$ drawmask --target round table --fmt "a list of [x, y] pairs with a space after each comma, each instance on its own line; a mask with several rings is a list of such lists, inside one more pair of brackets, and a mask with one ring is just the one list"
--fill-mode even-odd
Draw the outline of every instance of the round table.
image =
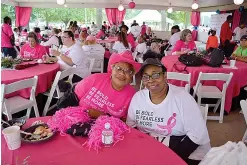
[[[2, 146], [2, 150], [1, 155], [3, 164], [15, 164], [17, 158], [18, 160], [18, 164], [22, 164], [23, 160], [26, 158], [29, 165], [75, 165], [79, 165], [83, 164], [88, 165], [187, 165], [184, 161], [171, 150], [164, 145], [157, 141], [153, 138], [148, 135], [141, 132], [135, 129], [131, 129], [131, 133], [124, 133], [124, 140], [118, 142], [115, 146], [101, 149], [98, 153], [94, 150], [89, 151], [87, 147], [81, 145], [86, 142], [87, 138], [83, 137], [75, 137], [68, 135], [62, 136], [58, 133], [50, 140], [42, 143], [32, 144], [22, 142], [21, 146], [19, 149], [12, 151], [8, 149], [7, 145], [3, 136], [1, 142]], [[47, 121], [50, 117], [43, 117], [41, 118], [35, 118], [29, 119], [27, 123], [23, 127], [24, 129], [31, 125], [31, 123], [37, 120]]]
[[[191, 73], [191, 87], [195, 86], [200, 72], [207, 73], [226, 73], [228, 74], [232, 72], [233, 76], [230, 83], [229, 84], [226, 92], [225, 109], [229, 113], [231, 108], [232, 102], [232, 98], [238, 96], [240, 93], [240, 88], [244, 87], [247, 83], [247, 63], [236, 61], [236, 67], [235, 69], [227, 67], [229, 66], [229, 60], [227, 65], [226, 63], [226, 67], [225, 65], [220, 67], [212, 67], [205, 65], [203, 65], [199, 67], [189, 67], [189, 66], [185, 69], [185, 65], [178, 61], [179, 56], [175, 55], [169, 55], [171, 56], [166, 56], [162, 58], [162, 62], [166, 67], [168, 72], [180, 72], [184, 69], [189, 73]], [[214, 85], [218, 87], [218, 88], [222, 90], [223, 85], [223, 81], [207, 81], [202, 84], [207, 85]], [[169, 83], [179, 86], [184, 86], [187, 82], [183, 82], [174, 80], [169, 80], [168, 79]]]
[[[57, 71], [59, 71], [59, 64], [55, 63], [56, 64], [38, 64], [32, 67], [27, 68], [20, 70], [1, 70], [1, 84], [8, 84], [21, 80], [31, 78], [35, 76], [38, 76], [38, 81], [36, 90], [36, 94], [42, 93], [47, 91], [51, 86], [54, 79], [56, 75]], [[12, 96], [19, 95], [23, 97], [28, 98], [30, 97], [30, 89], [24, 89], [9, 95]]]

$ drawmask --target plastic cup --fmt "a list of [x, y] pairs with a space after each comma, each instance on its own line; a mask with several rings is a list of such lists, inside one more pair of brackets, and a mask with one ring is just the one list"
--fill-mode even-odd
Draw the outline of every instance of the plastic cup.
[[230, 60], [230, 67], [235, 67], [236, 60]]
[[21, 144], [20, 128], [19, 126], [11, 126], [9, 127], [8, 127], [4, 129], [3, 130], [2, 132], [4, 136], [6, 142], [9, 149], [10, 150], [15, 150], [19, 148], [20, 148]]

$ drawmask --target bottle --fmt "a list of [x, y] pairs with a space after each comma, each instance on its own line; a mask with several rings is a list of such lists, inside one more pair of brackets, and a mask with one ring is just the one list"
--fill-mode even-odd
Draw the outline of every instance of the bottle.
[[110, 123], [105, 123], [105, 128], [102, 132], [102, 143], [103, 143], [105, 147], [111, 147], [113, 143], [113, 132], [110, 127]]

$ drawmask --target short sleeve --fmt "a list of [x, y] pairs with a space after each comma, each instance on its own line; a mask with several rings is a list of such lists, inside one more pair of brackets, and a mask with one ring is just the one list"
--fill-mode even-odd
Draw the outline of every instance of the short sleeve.
[[83, 58], [87, 56], [86, 54], [81, 47], [75, 47], [73, 50], [72, 48], [69, 54], [69, 58], [70, 57], [73, 63], [73, 64], [77, 65], [81, 65], [81, 64], [83, 60]]
[[40, 45], [40, 50], [38, 59], [39, 57], [41, 59], [43, 55], [46, 55], [47, 53], [46, 48], [45, 47]]
[[185, 131], [187, 136], [195, 143], [199, 145], [202, 145], [207, 143], [210, 141], [209, 138], [208, 132], [205, 121], [204, 121], [199, 107], [192, 96], [185, 92], [182, 93], [184, 99], [180, 100], [179, 100], [181, 104], [180, 104], [179, 108], [182, 114], [182, 118], [184, 125], [184, 129]]
[[175, 45], [172, 51], [172, 53], [177, 51], [181, 51], [182, 41], [178, 40]]
[[131, 101], [129, 107], [127, 117], [126, 124], [130, 126], [131, 127], [136, 127], [137, 125], [135, 118], [136, 118], [135, 113], [135, 107], [134, 109], [136, 102], [135, 96], [136, 96], [135, 94]]

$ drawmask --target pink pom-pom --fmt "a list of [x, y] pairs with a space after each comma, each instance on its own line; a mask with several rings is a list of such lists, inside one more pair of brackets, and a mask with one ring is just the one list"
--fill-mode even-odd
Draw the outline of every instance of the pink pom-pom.
[[104, 129], [105, 123], [110, 123], [111, 127], [112, 131], [113, 129], [114, 138], [113, 136], [114, 142], [113, 146], [114, 145], [121, 140], [125, 139], [124, 138], [124, 136], [122, 134], [127, 131], [130, 131], [130, 129], [124, 122], [119, 119], [114, 117], [105, 116], [101, 116], [94, 122], [96, 123], [92, 126], [90, 131], [88, 135], [89, 137], [88, 141], [83, 144], [83, 145], [87, 144], [86, 145], [89, 149], [90, 150], [92, 148], [98, 152], [102, 147], [103, 146], [102, 141], [102, 132]]
[[80, 107], [67, 107], [69, 108], [65, 108], [58, 111], [53, 116], [47, 123], [48, 125], [51, 129], [60, 131], [61, 134], [65, 134], [66, 132], [72, 125], [80, 122], [84, 123], [89, 121], [90, 119], [90, 118], [85, 110]]

